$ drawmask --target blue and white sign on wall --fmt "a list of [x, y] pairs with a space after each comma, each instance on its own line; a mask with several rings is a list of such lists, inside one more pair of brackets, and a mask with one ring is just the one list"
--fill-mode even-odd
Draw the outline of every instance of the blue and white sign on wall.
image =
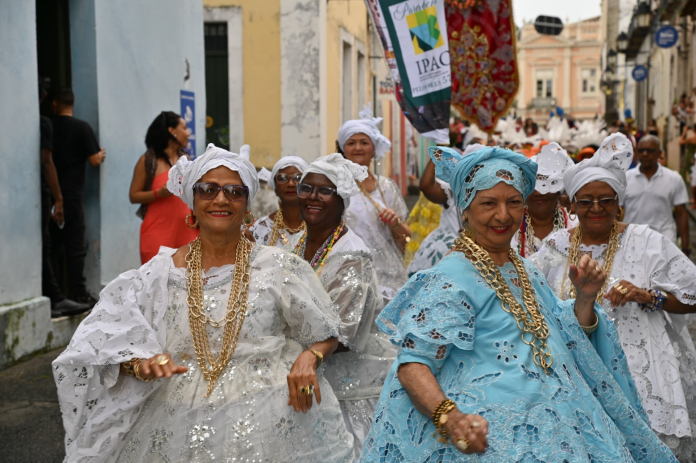
[[677, 42], [679, 37], [678, 31], [674, 26], [666, 25], [657, 30], [655, 37], [655, 42], [658, 47], [665, 48], [670, 48], [674, 46]]
[[632, 75], [635, 81], [639, 82], [645, 80], [648, 74], [648, 70], [645, 66], [641, 65], [639, 65], [634, 68], [632, 72]]
[[181, 110], [180, 115], [184, 120], [190, 133], [187, 146], [185, 148], [186, 151], [190, 160], [196, 159], [196, 138], [195, 115], [195, 97], [194, 92], [184, 90], [180, 90], [180, 106]]

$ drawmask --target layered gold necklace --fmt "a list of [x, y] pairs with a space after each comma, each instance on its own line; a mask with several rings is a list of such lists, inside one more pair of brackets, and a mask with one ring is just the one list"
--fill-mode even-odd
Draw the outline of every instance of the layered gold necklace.
[[513, 315], [521, 332], [521, 338], [523, 342], [531, 347], [535, 364], [544, 369], [547, 375], [551, 373], [550, 368], [553, 363], [553, 358], [547, 343], [549, 331], [545, 318], [541, 311], [533, 289], [523, 263], [517, 254], [512, 248], [508, 251], [508, 255], [517, 272], [521, 285], [524, 307], [522, 307], [511, 292], [498, 267], [490, 257], [488, 252], [476, 244], [462, 232], [454, 242], [453, 249], [462, 252], [469, 259], [489, 285], [496, 293], [501, 302], [502, 309]]
[[279, 238], [284, 246], [288, 244], [289, 240], [286, 234], [286, 231], [291, 234], [295, 234], [306, 229], [306, 224], [303, 220], [299, 228], [293, 229], [287, 226], [284, 221], [282, 212], [282, 208], [279, 208], [276, 213], [273, 223], [272, 230], [268, 245], [271, 246], [275, 246]]
[[[614, 220], [613, 226], [610, 234], [609, 241], [605, 254], [603, 265], [606, 276], [604, 283], [597, 295], [596, 302], [601, 305], [609, 283], [611, 272], [615, 255], [618, 248], [619, 235], [618, 228], [618, 221]], [[568, 258], [566, 262], [561, 288], [561, 296], [565, 295], [565, 284], [568, 276], [569, 264], [577, 265], [579, 258], [579, 250], [582, 239], [582, 227], [579, 223], [571, 240]], [[568, 290], [568, 299], [572, 299], [576, 297], [576, 291], [574, 285], [570, 284]]]
[[[518, 241], [518, 253], [524, 257], [528, 257], [528, 250], [530, 255], [539, 251], [539, 249], [536, 245], [535, 240], [535, 233], [531, 221], [531, 217], [526, 207], [525, 208], [524, 215], [525, 219], [524, 226], [524, 231], [520, 233], [520, 238]], [[566, 228], [565, 216], [561, 207], [558, 207], [555, 212], [553, 228], [551, 233], [561, 229]], [[522, 233], [524, 233], [524, 241], [522, 238]]]
[[[247, 305], [251, 268], [250, 258], [253, 245], [242, 235], [236, 248], [236, 260], [231, 289], [225, 317], [219, 320], [214, 320], [209, 318], [204, 307], [201, 242], [200, 237], [191, 242], [189, 252], [186, 256], [187, 301], [189, 309], [189, 323], [198, 364], [205, 378], [208, 382], [206, 397], [210, 395], [220, 375], [228, 363], [235, 350], [240, 332], [245, 318]], [[223, 328], [221, 350], [216, 360], [212, 354], [207, 330], [207, 324], [216, 329]]]

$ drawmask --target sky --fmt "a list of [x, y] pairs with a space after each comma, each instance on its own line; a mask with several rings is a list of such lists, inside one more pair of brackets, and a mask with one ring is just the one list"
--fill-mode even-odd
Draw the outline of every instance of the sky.
[[524, 20], [533, 22], [536, 17], [540, 15], [555, 16], [559, 17], [565, 25], [567, 18], [570, 22], [574, 22], [601, 15], [601, 0], [582, 0], [578, 1], [570, 0], [512, 0], [514, 18], [515, 22], [518, 26], [522, 25]]

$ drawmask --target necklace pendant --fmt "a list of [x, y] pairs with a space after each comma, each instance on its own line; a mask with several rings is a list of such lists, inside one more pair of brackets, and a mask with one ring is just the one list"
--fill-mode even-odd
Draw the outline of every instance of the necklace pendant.
[[287, 238], [284, 234], [282, 237], [282, 241], [283, 245], [287, 245], [289, 240]]

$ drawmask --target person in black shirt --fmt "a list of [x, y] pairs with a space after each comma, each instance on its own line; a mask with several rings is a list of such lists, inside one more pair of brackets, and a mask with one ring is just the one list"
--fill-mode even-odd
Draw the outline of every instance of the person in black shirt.
[[[51, 314], [52, 318], [82, 313], [89, 310], [90, 306], [67, 299], [61, 290], [56, 280], [51, 261], [51, 240], [49, 230], [50, 219], [60, 226], [64, 223], [63, 199], [52, 154], [52, 144], [53, 132], [51, 120], [45, 116], [40, 116], [40, 147], [42, 178], [41, 186], [42, 218], [42, 294], [51, 300]], [[40, 103], [46, 98], [46, 91], [41, 85], [39, 89]]]
[[53, 142], [53, 155], [63, 196], [65, 220], [65, 224], [62, 230], [53, 223], [50, 234], [55, 245], [52, 250], [54, 269], [58, 268], [61, 246], [65, 251], [67, 277], [70, 294], [74, 300], [94, 306], [96, 299], [87, 292], [84, 275], [84, 264], [87, 248], [85, 240], [85, 226], [83, 200], [86, 160], [93, 166], [98, 166], [105, 161], [105, 149], [101, 148], [89, 123], [73, 117], [74, 95], [70, 88], [61, 88], [53, 94], [52, 101], [54, 137]]

